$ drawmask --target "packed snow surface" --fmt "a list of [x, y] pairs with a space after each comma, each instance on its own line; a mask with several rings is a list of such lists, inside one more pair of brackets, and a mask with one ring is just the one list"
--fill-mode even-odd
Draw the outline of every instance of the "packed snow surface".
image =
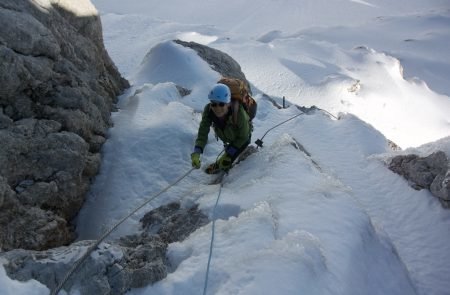
[[[450, 293], [450, 214], [429, 191], [414, 191], [404, 179], [387, 169], [385, 162], [394, 155], [412, 153], [425, 155], [441, 149], [450, 157], [450, 87], [447, 80], [450, 75], [450, 6], [448, 1], [351, 1], [299, 0], [221, 1], [92, 0], [101, 14], [106, 47], [121, 72], [133, 85], [120, 97], [119, 111], [113, 114], [114, 125], [103, 148], [102, 166], [77, 221], [79, 239], [95, 239], [130, 212], [190, 169], [190, 156], [208, 91], [219, 77], [195, 52], [170, 41], [174, 39], [197, 42], [224, 51], [237, 61], [251, 84], [258, 106], [252, 141], [262, 137], [270, 128], [301, 113], [297, 106], [316, 106], [323, 110], [301, 115], [269, 132], [264, 138], [264, 147], [233, 168], [223, 179], [223, 186], [208, 184], [214, 178], [196, 169], [169, 191], [150, 203], [116, 230], [110, 238], [140, 232], [139, 219], [149, 210], [175, 200], [186, 206], [198, 203], [202, 211], [216, 220], [208, 282], [205, 278], [211, 242], [212, 222], [197, 230], [184, 241], [170, 244], [167, 256], [172, 266], [166, 278], [151, 286], [130, 290], [127, 294], [201, 294], [207, 285], [207, 294], [403, 294], [443, 295]], [[48, 288], [35, 281], [21, 283], [10, 280], [0, 267], [0, 290], [5, 294], [48, 294]], [[202, 158], [203, 166], [214, 161], [223, 148], [212, 134]], [[282, 97], [286, 98], [288, 108], [278, 110], [266, 96], [281, 104]], [[181, 98], [176, 85], [193, 90], [189, 95]], [[403, 151], [391, 151], [389, 140], [401, 147]]]

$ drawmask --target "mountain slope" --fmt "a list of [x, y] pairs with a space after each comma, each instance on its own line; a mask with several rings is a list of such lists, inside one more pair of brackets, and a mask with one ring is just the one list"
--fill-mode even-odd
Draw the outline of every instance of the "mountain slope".
[[[428, 192], [414, 190], [399, 176], [387, 169], [383, 161], [391, 153], [386, 138], [371, 126], [352, 115], [343, 115], [337, 120], [318, 110], [301, 116], [278, 127], [264, 137], [265, 147], [238, 165], [225, 177], [217, 211], [218, 217], [209, 284], [212, 293], [227, 294], [239, 291], [254, 294], [266, 292], [288, 294], [294, 289], [313, 294], [353, 294], [439, 294], [448, 287], [442, 276], [450, 272], [445, 262], [445, 247], [450, 241], [442, 235], [449, 223], [448, 214]], [[204, 79], [183, 79], [175, 73], [178, 83], [193, 89], [191, 95], [180, 97], [173, 82], [162, 83], [161, 77], [171, 77], [170, 72], [181, 69], [207, 79], [217, 75], [202, 64], [196, 53], [173, 43], [164, 43], [155, 47], [147, 57], [136, 77], [141, 82], [156, 81], [152, 84], [135, 85], [122, 99], [122, 109], [115, 117], [116, 124], [106, 145], [103, 169], [94, 186], [91, 199], [80, 215], [78, 224], [81, 238], [93, 238], [102, 232], [104, 224], [112, 224], [121, 217], [121, 212], [128, 212], [190, 168], [189, 156], [195, 136], [208, 88]], [[211, 224], [194, 232], [186, 241], [169, 245], [169, 258], [174, 270], [166, 279], [150, 287], [132, 291], [131, 295], [152, 292], [159, 294], [197, 294], [202, 287], [209, 250]], [[220, 187], [208, 185], [212, 178], [201, 171], [195, 171], [178, 185], [152, 203], [149, 209], [181, 198], [183, 204], [199, 203], [202, 211], [211, 216]], [[256, 97], [259, 105], [253, 140], [259, 138], [270, 128], [298, 114], [298, 108], [277, 109], [259, 93]], [[210, 140], [202, 159], [204, 165], [215, 160], [222, 147], [210, 133]], [[115, 232], [113, 236], [139, 231], [139, 220], [147, 210], [143, 210]], [[157, 55], [161, 71], [148, 72], [146, 62], [153, 63]], [[173, 60], [183, 60], [181, 67], [170, 66]], [[432, 243], [434, 249], [426, 249]]]

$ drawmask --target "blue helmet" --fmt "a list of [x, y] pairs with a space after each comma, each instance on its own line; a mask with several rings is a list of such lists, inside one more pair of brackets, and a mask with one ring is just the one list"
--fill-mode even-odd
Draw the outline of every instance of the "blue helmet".
[[208, 96], [209, 100], [214, 101], [226, 103], [229, 103], [231, 100], [231, 95], [230, 90], [228, 86], [224, 84], [218, 83], [213, 87]]

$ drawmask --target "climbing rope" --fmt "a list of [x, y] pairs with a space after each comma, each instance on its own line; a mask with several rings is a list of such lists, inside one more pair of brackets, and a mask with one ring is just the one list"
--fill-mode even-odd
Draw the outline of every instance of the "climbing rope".
[[257, 146], [257, 148], [263, 146], [263, 142], [262, 139], [272, 130], [282, 125], [283, 124], [287, 123], [288, 121], [292, 120], [301, 115], [302, 115], [306, 114], [302, 112], [282, 122], [267, 130], [264, 134], [261, 139], [257, 139], [255, 142], [255, 143]]
[[223, 185], [223, 182], [220, 183], [219, 191], [214, 208], [213, 207], [212, 220], [212, 229], [210, 246], [209, 251], [209, 255], [208, 259], [204, 285], [203, 295], [206, 295], [208, 282], [210, 267], [211, 260], [212, 256], [213, 247], [215, 232], [216, 211], [216, 210], [220, 198]]
[[[208, 260], [207, 265], [205, 276], [205, 280], [204, 284], [203, 295], [206, 295], [208, 283], [213, 248], [215, 233], [216, 210], [218, 205], [222, 190], [223, 184], [223, 178], [220, 182], [219, 192], [213, 209], [212, 216], [212, 222], [211, 239], [210, 243]], [[276, 128], [306, 113], [302, 112], [278, 124], [267, 130], [264, 134], [261, 139], [256, 139], [255, 143], [257, 147], [262, 147], [263, 143], [262, 139], [271, 131]], [[337, 119], [337, 118], [327, 111], [319, 108], [316, 108], [327, 113], [331, 116]], [[221, 154], [225, 151], [223, 150], [217, 157], [216, 162]]]
[[[272, 130], [292, 120], [301, 115], [303, 115], [306, 113], [302, 111], [302, 112], [282, 122], [267, 130], [264, 134], [261, 139], [257, 139], [255, 142], [258, 148], [263, 146], [263, 142], [262, 139]], [[324, 112], [326, 113], [337, 120], [339, 120], [339, 118], [338, 118], [326, 110], [324, 109], [319, 108], [315, 106], [313, 106], [314, 108]], [[301, 110], [301, 108], [297, 106], [298, 109]]]
[[51, 293], [51, 295], [57, 295], [59, 291], [63, 288], [64, 285], [70, 277], [86, 259], [106, 237], [127, 219], [131, 216], [150, 202], [165, 192], [170, 188], [174, 186], [191, 173], [195, 168], [191, 168], [188, 172], [181, 176], [168, 186], [146, 201], [136, 208], [130, 213], [124, 217], [118, 222], [110, 229], [103, 234], [91, 247], [89, 247], [87, 251], [74, 265], [55, 289]]
[[[212, 256], [213, 248], [215, 233], [216, 209], [219, 202], [222, 190], [223, 184], [223, 178], [220, 184], [219, 190], [215, 205], [214, 206], [212, 214], [212, 221], [211, 238], [209, 250], [209, 254], [208, 258], [204, 284], [203, 295], [206, 295], [209, 277], [210, 267]], [[262, 138], [257, 140], [255, 143], [258, 147], [262, 147], [263, 141], [262, 143], [262, 139], [267, 135], [267, 133], [279, 126], [289, 121], [294, 119], [299, 116], [304, 114], [306, 114], [302, 112], [302, 113], [296, 115], [278, 124], [271, 128], [264, 134]], [[217, 157], [216, 162], [218, 158], [224, 151], [222, 151]]]
[[339, 120], [339, 118], [335, 116], [326, 110], [321, 108], [317, 108], [319, 107], [316, 108], [326, 113], [330, 116], [336, 119], [337, 120]]

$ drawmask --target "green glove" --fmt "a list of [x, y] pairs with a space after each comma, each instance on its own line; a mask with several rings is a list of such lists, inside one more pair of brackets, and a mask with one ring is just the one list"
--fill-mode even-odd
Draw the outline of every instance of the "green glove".
[[227, 172], [231, 167], [232, 165], [232, 161], [229, 155], [225, 153], [225, 154], [220, 157], [218, 161], [219, 169], [223, 170]]
[[201, 167], [200, 154], [198, 153], [192, 153], [191, 156], [192, 167], [197, 168], [195, 169], [199, 169]]

